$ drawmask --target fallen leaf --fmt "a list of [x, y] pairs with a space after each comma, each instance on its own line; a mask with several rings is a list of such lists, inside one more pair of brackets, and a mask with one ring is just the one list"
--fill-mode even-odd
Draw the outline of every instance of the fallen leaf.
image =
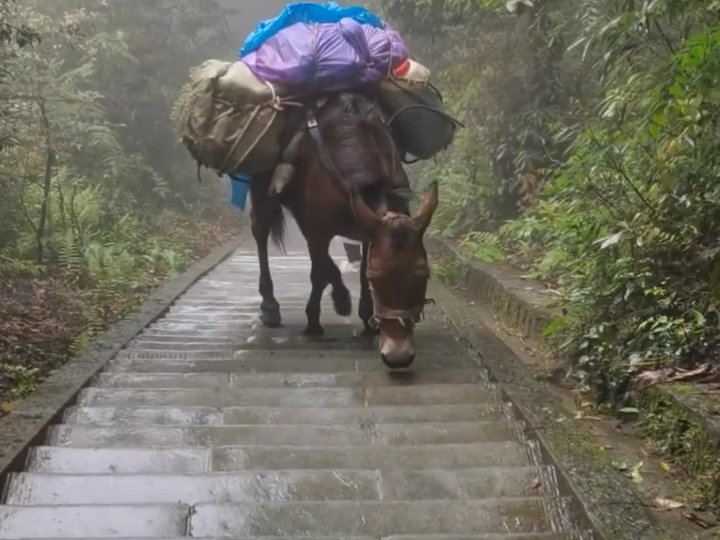
[[22, 400], [16, 400], [12, 401], [4, 402], [0, 403], [0, 410], [1, 410], [5, 413], [10, 413], [17, 409], [22, 402]]
[[657, 508], [664, 510], [671, 510], [678, 509], [684, 507], [683, 503], [666, 498], [660, 497], [654, 499], [654, 503]]
[[630, 476], [633, 482], [638, 484], [643, 482], [643, 478], [640, 472], [644, 464], [645, 463], [641, 461], [633, 467], [630, 473]]
[[664, 471], [669, 473], [671, 470], [671, 466], [668, 464], [664, 462], [662, 462], [661, 465], [661, 467]]
[[637, 408], [633, 407], [626, 407], [619, 410], [620, 413], [629, 414], [639, 414], [639, 410]]

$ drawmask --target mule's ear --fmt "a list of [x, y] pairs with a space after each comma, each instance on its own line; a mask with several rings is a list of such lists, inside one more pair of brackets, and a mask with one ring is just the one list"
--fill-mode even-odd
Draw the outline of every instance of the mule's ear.
[[353, 212], [356, 220], [363, 234], [371, 238], [374, 238], [381, 224], [381, 219], [362, 199], [358, 194], [352, 197]]
[[417, 214], [413, 218], [413, 223], [422, 235], [427, 229], [438, 206], [438, 185], [437, 181], [434, 181], [424, 195], [419, 207]]

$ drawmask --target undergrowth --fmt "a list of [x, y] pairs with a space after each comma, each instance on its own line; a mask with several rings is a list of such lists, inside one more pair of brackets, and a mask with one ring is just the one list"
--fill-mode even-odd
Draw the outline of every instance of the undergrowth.
[[481, 261], [512, 263], [530, 277], [544, 281], [563, 296], [563, 314], [548, 327], [547, 334], [564, 358], [569, 358], [576, 383], [602, 404], [622, 408], [634, 400], [633, 381], [642, 371], [690, 368], [706, 362], [718, 364], [720, 349], [720, 165], [720, 3], [715, 0], [647, 0], [629, 3], [545, 1], [439, 0], [419, 4], [404, 0], [382, 0], [387, 14], [403, 31], [420, 38], [411, 42], [418, 57], [433, 67], [449, 108], [469, 126], [460, 132], [448, 152], [422, 171], [420, 183], [439, 179], [442, 200], [434, 223], [437, 233], [457, 241], [465, 252]]

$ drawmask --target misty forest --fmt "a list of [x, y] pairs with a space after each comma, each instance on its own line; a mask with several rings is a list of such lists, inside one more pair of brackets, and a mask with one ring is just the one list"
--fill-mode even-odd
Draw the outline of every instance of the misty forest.
[[[716, 0], [375, 0], [369, 4], [401, 32], [416, 58], [429, 67], [450, 111], [466, 126], [439, 159], [418, 166], [414, 179], [419, 189], [438, 179], [442, 198], [431, 233], [456, 242], [467, 255], [486, 263], [510, 264], [547, 284], [561, 314], [545, 330], [545, 335], [572, 367], [570, 375], [576, 387], [592, 392], [595, 402], [620, 408], [631, 403], [631, 382], [639, 372], [714, 364], [720, 349], [720, 164], [720, 2]], [[154, 288], [239, 232], [245, 218], [229, 205], [228, 183], [209, 173], [198, 183], [196, 166], [177, 141], [170, 120], [172, 105], [191, 68], [208, 58], [230, 59], [259, 17], [250, 17], [241, 32], [226, 11], [229, 3], [215, 0], [23, 0], [0, 0], [0, 360], [0, 402], [5, 413], [109, 324], [125, 316]], [[434, 275], [450, 280], [453, 269], [439, 265]]]
[[211, 173], [202, 184], [185, 149], [177, 144], [169, 117], [175, 95], [187, 78], [189, 69], [209, 57], [232, 57], [241, 38], [229, 37], [227, 15], [215, 1], [176, 0], [111, 2], [95, 0], [2, 1], [0, 17], [0, 188], [2, 192], [0, 215], [0, 390], [3, 412], [9, 412], [44, 376], [81, 350], [103, 327], [128, 313], [154, 287], [236, 233], [241, 219], [229, 210], [227, 190]]

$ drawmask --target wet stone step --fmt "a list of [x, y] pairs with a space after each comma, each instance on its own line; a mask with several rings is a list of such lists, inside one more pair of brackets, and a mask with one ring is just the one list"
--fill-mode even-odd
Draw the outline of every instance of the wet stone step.
[[[340, 328], [325, 324], [326, 335], [319, 337], [307, 337], [302, 334], [303, 325], [299, 325], [296, 329], [280, 331], [254, 331], [250, 329], [230, 337], [214, 336], [215, 341], [198, 339], [188, 336], [184, 339], [173, 335], [163, 340], [151, 335], [138, 337], [126, 350], [119, 353], [121, 358], [125, 352], [137, 352], [171, 354], [185, 353], [202, 354], [229, 354], [240, 348], [247, 348], [251, 346], [256, 349], [273, 346], [288, 349], [300, 349], [308, 352], [318, 350], [352, 350], [377, 351], [377, 347], [372, 341], [354, 336], [356, 328], [348, 323]], [[465, 347], [447, 334], [427, 333], [418, 330], [415, 336], [415, 347], [418, 353], [431, 353], [452, 354], [466, 351]]]
[[206, 475], [157, 476], [139, 475], [46, 475], [21, 473], [13, 476], [9, 484], [5, 505], [96, 505], [159, 504], [242, 503], [246, 502], [365, 501], [377, 500], [392, 501], [458, 499], [512, 498], [538, 496], [552, 493], [553, 479], [550, 468], [495, 468], [448, 470], [388, 471], [364, 470], [304, 470]]
[[499, 420], [510, 417], [509, 404], [483, 404], [479, 405], [457, 405], [339, 408], [234, 407], [223, 409], [199, 407], [72, 407], [65, 412], [63, 424], [122, 425], [130, 424], [180, 426], [205, 425], [302, 425], [306, 424], [327, 425], [343, 424], [350, 425], [361, 425], [379, 423], [413, 423], [458, 422]]
[[121, 425], [132, 424], [179, 426], [204, 425], [222, 425], [224, 421], [224, 412], [216, 408], [206, 407], [129, 407], [125, 408], [117, 407], [69, 407], [63, 415], [63, 424]]
[[438, 444], [506, 441], [516, 439], [518, 435], [516, 428], [508, 422], [460, 422], [456, 423], [410, 424], [376, 424], [369, 426], [318, 426], [314, 425], [238, 426], [205, 426], [177, 427], [155, 426], [128, 427], [119, 426], [97, 427], [67, 424], [54, 426], [49, 431], [48, 444], [52, 446], [79, 447], [110, 447], [114, 448], [131, 447], [155, 447], [166, 448], [212, 446], [254, 445], [267, 446], [274, 445], [311, 446], [347, 446], [371, 444], [383, 445]]
[[198, 448], [164, 449], [137, 449], [125, 448], [115, 449], [44, 447], [32, 447], [28, 456], [26, 470], [32, 473], [81, 474], [200, 474], [209, 472], [211, 461], [211, 450]]
[[[364, 354], [372, 354], [376, 357], [379, 356], [377, 345], [358, 342], [351, 334], [357, 329], [349, 329], [346, 335], [330, 338], [325, 342], [302, 337], [296, 339], [278, 335], [266, 334], [259, 337], [257, 332], [250, 330], [228, 334], [216, 332], [204, 334], [189, 332], [173, 336], [145, 336], [129, 344], [125, 350], [129, 353], [149, 353], [176, 354], [180, 352], [187, 354], [220, 354], [231, 357], [238, 351], [245, 349], [260, 350], [262, 344], [281, 346], [285, 350], [300, 347], [310, 350], [356, 350]], [[425, 354], [458, 355], [468, 354], [466, 348], [460, 345], [449, 343], [445, 345], [425, 346], [416, 343], [415, 347], [418, 355]], [[306, 340], [306, 345], [301, 344]]]
[[131, 506], [108, 506], [99, 511], [97, 506], [36, 506], [32, 507], [12, 506], [0, 506], [0, 538], [7, 539], [88, 538], [120, 538], [137, 537], [141, 538], [154, 537], [163, 538], [184, 536], [187, 530], [190, 508], [183, 505], [152, 506], [148, 505], [135, 505]]
[[366, 535], [386, 536], [402, 531], [406, 534], [451, 534], [553, 532], [553, 507], [559, 503], [551, 499], [530, 498], [526, 499], [502, 499], [475, 501], [351, 502], [238, 504], [232, 505], [197, 505], [190, 521], [191, 536], [233, 537], [252, 535], [263, 536], [303, 537], [307, 536]]
[[[233, 350], [209, 350], [188, 352], [182, 349], [171, 349], [150, 351], [142, 349], [124, 349], [118, 352], [115, 359], [148, 360], [158, 359], [167, 360], [231, 360], [287, 357], [296, 360], [303, 360], [308, 361], [330, 357], [347, 360], [362, 361], [377, 360], [376, 369], [380, 366], [378, 349], [374, 347], [351, 344], [333, 349], [325, 346], [286, 349], [288, 348], [261, 346], [246, 346]], [[284, 370], [292, 371], [292, 368]]]
[[222, 389], [231, 388], [311, 388], [326, 387], [417, 386], [425, 384], [465, 384], [488, 383], [490, 378], [486, 370], [477, 369], [473, 370], [455, 370], [424, 372], [407, 371], [395, 372], [387, 370], [363, 373], [352, 371], [329, 373], [202, 373], [188, 374], [166, 373], [114, 373], [110, 372], [102, 373], [95, 379], [94, 386], [103, 386], [119, 388], [214, 388]]
[[[379, 360], [379, 352], [375, 345], [360, 341], [353, 337], [354, 329], [349, 329], [343, 335], [321, 339], [313, 339], [302, 336], [288, 336], [264, 334], [260, 336], [254, 334], [223, 342], [219, 340], [204, 343], [175, 341], [169, 342], [135, 342], [118, 353], [118, 358], [136, 358], [141, 357], [174, 358], [202, 359], [213, 358], [233, 358], [238, 353], [242, 354], [246, 351], [259, 352], [269, 349], [291, 355], [301, 350], [309, 352], [348, 351], [364, 353], [374, 353]], [[465, 349], [448, 345], [424, 345], [415, 343], [416, 355], [466, 355]]]
[[530, 445], [514, 441], [432, 445], [323, 447], [311, 446], [295, 446], [273, 447], [255, 445], [216, 448], [212, 450], [203, 448], [161, 449], [39, 447], [30, 450], [26, 471], [36, 473], [79, 474], [196, 474], [208, 472], [233, 472], [251, 470], [325, 469], [347, 469], [356, 468], [388, 470], [434, 468], [521, 467], [531, 465], [530, 455], [533, 449]]
[[386, 470], [432, 468], [522, 467], [537, 462], [538, 451], [532, 444], [513, 441], [473, 443], [383, 446], [315, 447], [259, 447], [253, 446], [217, 448], [212, 450], [211, 467], [214, 472], [232, 472], [244, 470], [323, 469], [368, 468]]
[[164, 318], [158, 320], [145, 328], [142, 335], [147, 335], [157, 333], [168, 333], [233, 329], [241, 330], [246, 329], [249, 324], [255, 325], [256, 328], [260, 328], [260, 322], [259, 311], [257, 308], [255, 312], [243, 314], [237, 313], [230, 319], [219, 321], [209, 321], [199, 320], [196, 322], [185, 322]]
[[[211, 359], [143, 358], [132, 359], [126, 358], [111, 361], [105, 369], [105, 373], [125, 372], [146, 373], [199, 373], [203, 372], [226, 373], [246, 372], [251, 373], [286, 373], [290, 372], [321, 373], [334, 373], [340, 371], [372, 372], [381, 369], [383, 365], [377, 352], [360, 357], [356, 354], [346, 355], [318, 356], [311, 358], [289, 355], [283, 358], [277, 355], [255, 355], [250, 358], [220, 358]], [[438, 356], [420, 356], [414, 361], [412, 372], [440, 371], [478, 367], [476, 363], [467, 356], [457, 356], [444, 359]]]
[[[283, 329], [271, 330], [262, 328], [258, 320], [248, 320], [237, 322], [226, 321], [213, 325], [207, 325], [203, 328], [196, 324], [189, 328], [190, 324], [186, 323], [182, 324], [176, 323], [171, 326], [150, 328], [132, 341], [132, 347], [136, 348], [141, 347], [146, 343], [161, 349], [163, 344], [170, 345], [176, 345], [189, 343], [202, 344], [214, 343], [231, 344], [238, 342], [244, 342], [248, 337], [255, 336], [260, 332], [268, 336], [285, 336]], [[440, 339], [440, 343], [433, 343], [432, 349], [443, 347], [453, 349], [460, 349], [465, 347], [450, 336], [435, 336]], [[416, 337], [418, 348], [422, 348], [430, 342], [420, 330]], [[336, 337], [346, 336], [353, 325], [342, 325], [342, 334]], [[354, 321], [353, 324], [361, 325], [359, 321]], [[298, 337], [309, 341], [311, 338]]]
[[[190, 317], [204, 318], [210, 315], [214, 321], [220, 317], [226, 321], [232, 321], [236, 314], [257, 314], [262, 298], [258, 295], [244, 297], [241, 301], [214, 303], [207, 299], [201, 300], [196, 303], [180, 302], [173, 304], [169, 309], [165, 317], [166, 320], [173, 321]], [[286, 311], [301, 313], [305, 307], [307, 299], [299, 297], [294, 299], [280, 299]]]
[[502, 395], [495, 384], [441, 385], [428, 384], [417, 386], [382, 386], [370, 388], [349, 387], [327, 388], [254, 388], [228, 389], [220, 393], [211, 388], [163, 389], [137, 389], [90, 387], [81, 391], [77, 404], [82, 406], [122, 406], [128, 404], [139, 406], [180, 406], [225, 408], [235, 406], [308, 407], [346, 407], [396, 405], [457, 405], [464, 404], [497, 403]]

